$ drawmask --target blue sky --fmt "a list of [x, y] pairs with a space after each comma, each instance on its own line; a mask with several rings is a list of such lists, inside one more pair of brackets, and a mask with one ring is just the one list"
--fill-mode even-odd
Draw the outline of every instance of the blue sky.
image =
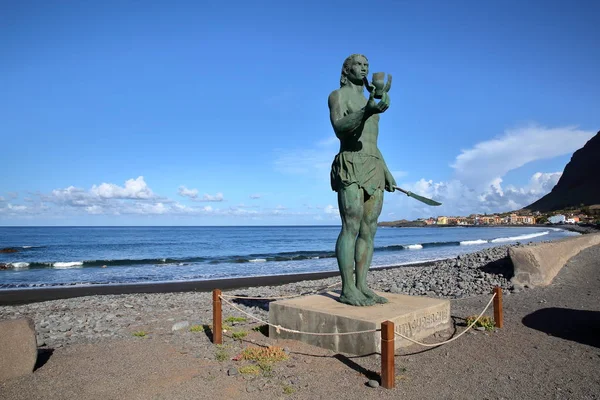
[[390, 107], [381, 117], [379, 147], [400, 186], [443, 201], [443, 207], [429, 208], [398, 193], [386, 193], [381, 220], [502, 211], [521, 208], [550, 191], [573, 152], [599, 131], [600, 46], [596, 38], [600, 3], [592, 1], [504, 1], [500, 2], [386, 1], [371, 3], [338, 0], [294, 2], [268, 1], [247, 2], [137, 1], [3, 2], [0, 6], [0, 132], [3, 151], [0, 166], [0, 225], [204, 225], [339, 224], [336, 193], [329, 187], [329, 169], [339, 145], [329, 122], [327, 96], [337, 88], [342, 62], [353, 52], [367, 55], [373, 72], [384, 71], [394, 75]]

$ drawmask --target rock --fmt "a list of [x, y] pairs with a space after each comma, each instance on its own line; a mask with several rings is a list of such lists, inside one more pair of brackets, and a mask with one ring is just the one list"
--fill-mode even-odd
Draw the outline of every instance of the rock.
[[171, 329], [172, 331], [176, 331], [184, 329], [188, 327], [189, 327], [189, 321], [181, 321], [174, 324]]
[[526, 210], [544, 212], [563, 209], [567, 208], [571, 206], [578, 207], [582, 204], [591, 205], [600, 203], [600, 185], [598, 185], [598, 177], [600, 174], [600, 163], [598, 163], [598, 154], [600, 154], [600, 131], [595, 136], [590, 139], [583, 147], [573, 153], [570, 161], [565, 167], [563, 172], [557, 183], [549, 193], [535, 202], [525, 207]]
[[2, 248], [1, 250], [0, 248], [0, 253], [15, 253], [19, 251], [17, 248]]
[[37, 345], [34, 321], [29, 318], [20, 318], [22, 319], [6, 320], [0, 321], [0, 382], [32, 373], [37, 359]]
[[380, 386], [378, 381], [374, 380], [369, 380], [368, 383], [367, 383], [369, 387], [374, 388], [378, 388]]
[[230, 376], [237, 376], [239, 373], [237, 369], [235, 368], [229, 368], [227, 371], [227, 375]]

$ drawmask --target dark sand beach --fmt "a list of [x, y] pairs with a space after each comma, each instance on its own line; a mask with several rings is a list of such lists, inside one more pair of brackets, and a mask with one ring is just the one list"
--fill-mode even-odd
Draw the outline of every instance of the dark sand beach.
[[[451, 343], [436, 348], [424, 348], [417, 345], [397, 350], [397, 387], [392, 390], [367, 387], [368, 379], [377, 379], [380, 361], [377, 355], [362, 357], [335, 353], [293, 341], [273, 341], [253, 328], [262, 324], [250, 320], [235, 324], [225, 335], [225, 346], [212, 346], [209, 332], [193, 332], [188, 329], [173, 330], [175, 323], [209, 324], [211, 319], [211, 295], [206, 292], [133, 294], [93, 296], [0, 307], [1, 318], [31, 316], [39, 329], [52, 328], [46, 343], [42, 343], [38, 367], [32, 375], [6, 382], [0, 385], [0, 399], [52, 398], [57, 399], [184, 399], [192, 398], [243, 399], [287, 398], [302, 399], [332, 398], [340, 395], [348, 399], [377, 398], [437, 399], [598, 399], [600, 391], [600, 303], [600, 245], [583, 251], [568, 262], [550, 286], [519, 291], [505, 289], [504, 304], [505, 327], [492, 332], [472, 331]], [[232, 361], [244, 348], [256, 345], [279, 345], [289, 353], [287, 360], [273, 364], [271, 370], [257, 375], [238, 372], [248, 361]], [[448, 339], [464, 329], [464, 318], [480, 312], [491, 297], [486, 288], [481, 294], [450, 301], [455, 328], [429, 339], [430, 343]], [[228, 290], [229, 294], [270, 296], [304, 292], [335, 283], [337, 278], [331, 278], [274, 286]], [[424, 268], [400, 268], [372, 273], [371, 282], [374, 286], [384, 277], [411, 281], [411, 288], [423, 275]], [[236, 305], [263, 319], [267, 317], [265, 301], [241, 301]], [[75, 320], [92, 325], [95, 335], [83, 335], [77, 330]], [[233, 340], [231, 332], [248, 331], [243, 340]], [[241, 316], [239, 312], [224, 307], [224, 316]], [[133, 332], [146, 332], [146, 337], [136, 337]], [[442, 268], [438, 265], [428, 269], [433, 273]], [[57, 328], [52, 321], [61, 321]]]

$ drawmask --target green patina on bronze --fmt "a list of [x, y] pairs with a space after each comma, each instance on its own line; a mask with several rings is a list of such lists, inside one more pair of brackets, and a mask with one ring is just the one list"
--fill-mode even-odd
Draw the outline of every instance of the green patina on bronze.
[[[393, 193], [396, 183], [377, 146], [379, 115], [388, 109], [390, 102], [388, 92], [391, 86], [391, 76], [388, 75], [388, 81], [385, 86], [383, 80], [385, 73], [376, 73], [371, 84], [367, 79], [369, 64], [365, 55], [355, 54], [348, 57], [343, 64], [339, 88], [331, 93], [328, 100], [331, 121], [334, 131], [340, 142], [340, 150], [333, 161], [331, 171], [331, 188], [338, 193], [338, 204], [343, 225], [336, 244], [336, 256], [342, 279], [342, 290], [340, 301], [347, 304], [358, 306], [366, 306], [378, 303], [386, 303], [387, 299], [377, 295], [367, 286], [366, 277], [373, 255], [377, 221], [382, 209], [384, 189]], [[370, 94], [368, 100], [364, 94], [365, 86]]]

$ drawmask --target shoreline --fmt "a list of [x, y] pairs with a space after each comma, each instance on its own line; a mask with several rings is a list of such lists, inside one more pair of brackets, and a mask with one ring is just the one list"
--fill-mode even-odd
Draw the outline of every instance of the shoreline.
[[[103, 285], [69, 286], [33, 288], [4, 289], [0, 291], [0, 306], [25, 304], [71, 298], [101, 295], [111, 295], [157, 293], [202, 292], [209, 292], [215, 289], [229, 290], [234, 289], [274, 286], [325, 279], [339, 276], [339, 271], [326, 271], [277, 275], [271, 275], [204, 280], [122, 284]], [[431, 266], [436, 262], [453, 260], [450, 258], [446, 259], [371, 268], [370, 271], [378, 271], [410, 267], [426, 267]]]

